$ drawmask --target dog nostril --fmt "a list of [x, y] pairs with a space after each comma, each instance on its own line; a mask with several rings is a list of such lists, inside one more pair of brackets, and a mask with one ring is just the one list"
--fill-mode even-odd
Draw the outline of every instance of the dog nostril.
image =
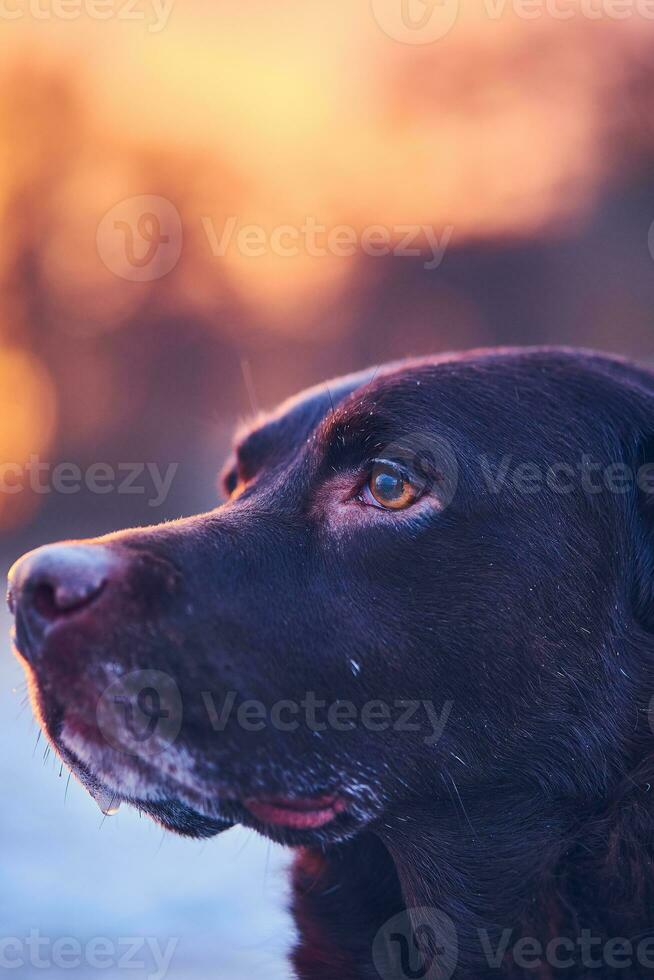
[[35, 611], [45, 619], [55, 619], [60, 615], [78, 610], [91, 603], [99, 594], [104, 586], [105, 580], [89, 583], [72, 585], [68, 584], [56, 584], [46, 581], [36, 584], [32, 587], [31, 600]]
[[45, 619], [54, 619], [57, 615], [57, 608], [55, 600], [55, 591], [51, 585], [47, 583], [43, 583], [34, 587], [32, 593], [32, 603], [35, 611]]
[[87, 543], [65, 543], [39, 548], [20, 559], [10, 571], [8, 597], [9, 607], [17, 616], [17, 624], [22, 624], [34, 639], [39, 639], [48, 623], [87, 607], [95, 601], [111, 578], [119, 578], [127, 565], [113, 549], [99, 544]]

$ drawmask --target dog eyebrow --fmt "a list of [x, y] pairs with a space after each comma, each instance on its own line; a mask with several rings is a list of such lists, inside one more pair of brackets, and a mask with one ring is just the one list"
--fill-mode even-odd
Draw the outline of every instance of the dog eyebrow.
[[323, 448], [326, 466], [346, 465], [351, 462], [359, 462], [362, 458], [374, 456], [387, 443], [391, 427], [391, 420], [375, 411], [373, 404], [369, 405], [362, 402], [355, 406], [345, 407], [325, 419], [319, 429], [317, 442]]

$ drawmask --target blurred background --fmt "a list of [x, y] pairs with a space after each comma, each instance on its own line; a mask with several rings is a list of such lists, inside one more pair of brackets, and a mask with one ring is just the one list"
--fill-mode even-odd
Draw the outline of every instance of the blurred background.
[[[218, 499], [216, 477], [237, 421], [311, 383], [390, 358], [480, 345], [560, 343], [598, 347], [647, 360], [654, 356], [654, 2], [643, 0], [372, 0], [358, 4], [299, 0], [0, 0], [0, 524], [3, 571], [20, 552], [47, 541], [156, 522], [212, 507]], [[21, 676], [6, 640], [0, 667], [0, 717], [3, 784], [0, 937], [76, 938], [145, 936], [178, 940], [168, 978], [287, 979], [284, 954], [293, 934], [284, 904], [284, 852], [238, 829], [204, 845], [173, 839], [129, 812], [105, 820], [75, 782], [65, 795], [66, 775], [37, 739]], [[144, 468], [127, 489], [121, 481], [135, 462]], [[26, 962], [19, 976], [43, 976], [44, 968]], [[152, 473], [171, 475], [159, 493]], [[138, 975], [157, 975], [148, 956]], [[51, 975], [75, 972], [50, 962]], [[87, 964], [76, 975], [95, 975]]]

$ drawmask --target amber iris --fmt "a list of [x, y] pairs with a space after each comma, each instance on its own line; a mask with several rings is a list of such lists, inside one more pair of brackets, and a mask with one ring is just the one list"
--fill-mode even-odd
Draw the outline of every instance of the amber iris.
[[418, 489], [396, 465], [385, 462], [375, 462], [367, 487], [371, 497], [370, 503], [386, 509], [399, 510], [407, 507], [415, 501], [419, 495]]

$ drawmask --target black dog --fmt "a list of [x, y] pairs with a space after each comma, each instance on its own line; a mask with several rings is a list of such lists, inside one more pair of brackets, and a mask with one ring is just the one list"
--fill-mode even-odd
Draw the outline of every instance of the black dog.
[[654, 747], [648, 710], [654, 690], [654, 377], [644, 369], [588, 352], [531, 349], [487, 351], [408, 362], [349, 377], [305, 393], [242, 435], [224, 481], [229, 500], [209, 514], [89, 541], [46, 546], [22, 558], [11, 572], [9, 601], [16, 614], [16, 643], [30, 679], [35, 710], [57, 751], [105, 808], [126, 800], [179, 833], [207, 837], [238, 821], [299, 849], [294, 872], [294, 911], [301, 936], [293, 958], [298, 977], [324, 980], [403, 977], [641, 977], [654, 972]]

